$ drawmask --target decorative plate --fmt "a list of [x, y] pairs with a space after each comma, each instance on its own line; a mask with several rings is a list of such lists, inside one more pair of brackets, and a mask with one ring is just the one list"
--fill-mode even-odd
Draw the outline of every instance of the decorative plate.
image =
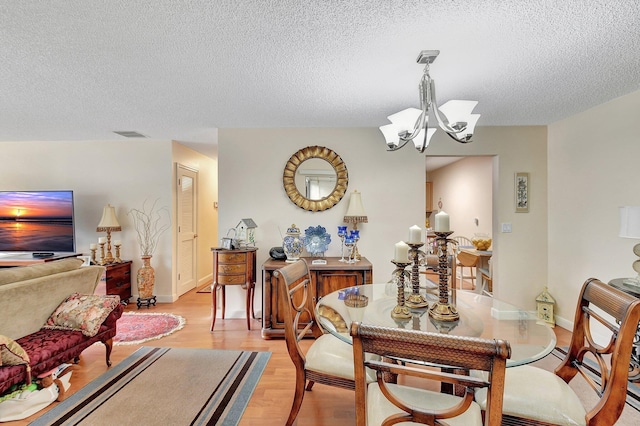
[[315, 227], [310, 227], [305, 230], [305, 248], [307, 252], [314, 256], [323, 256], [325, 251], [327, 251], [329, 243], [331, 242], [331, 236], [326, 232], [326, 228], [320, 226]]

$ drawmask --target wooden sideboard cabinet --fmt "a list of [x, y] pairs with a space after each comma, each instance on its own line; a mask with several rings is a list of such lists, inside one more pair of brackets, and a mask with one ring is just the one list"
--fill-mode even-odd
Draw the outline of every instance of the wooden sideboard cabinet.
[[127, 304], [132, 295], [131, 286], [131, 269], [132, 261], [124, 261], [121, 263], [116, 263], [104, 265], [106, 269], [105, 271], [106, 291], [106, 295], [119, 295], [122, 303]]
[[[312, 281], [311, 296], [314, 304], [325, 295], [337, 290], [348, 287], [372, 283], [373, 266], [364, 256], [359, 262], [351, 264], [340, 262], [338, 257], [327, 257], [325, 265], [311, 264], [312, 259], [307, 259], [309, 266]], [[279, 304], [277, 290], [278, 281], [272, 272], [286, 265], [284, 260], [269, 259], [263, 265], [263, 316], [262, 335], [263, 339], [284, 338], [284, 319], [282, 314], [284, 307]]]

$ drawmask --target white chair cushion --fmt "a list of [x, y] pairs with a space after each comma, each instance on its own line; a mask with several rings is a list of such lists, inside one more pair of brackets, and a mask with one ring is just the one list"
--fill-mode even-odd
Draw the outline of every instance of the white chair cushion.
[[[315, 340], [309, 349], [306, 354], [305, 369], [329, 374], [353, 380], [354, 378], [354, 367], [353, 346], [347, 343], [330, 334], [324, 334]], [[375, 373], [371, 370], [367, 368], [367, 382], [375, 381]], [[367, 356], [368, 360], [372, 356]], [[379, 359], [378, 355], [375, 359]]]
[[[441, 409], [450, 407], [460, 402], [461, 398], [453, 395], [399, 385], [388, 384], [390, 390], [402, 400], [415, 407], [420, 408]], [[377, 382], [368, 385], [367, 400], [367, 425], [374, 426], [381, 425], [384, 419], [393, 414], [404, 412], [391, 403], [382, 393]], [[456, 417], [442, 420], [447, 424], [453, 426], [459, 425], [464, 426], [482, 425], [482, 416], [480, 406], [473, 401], [468, 410]], [[418, 423], [410, 422], [402, 422], [397, 425], [413, 425]]]
[[[567, 383], [553, 373], [537, 367], [526, 365], [506, 369], [505, 384], [503, 402], [503, 414], [510, 415], [561, 425], [586, 425], [586, 411], [579, 398]], [[476, 392], [475, 399], [483, 410], [486, 406], [486, 389], [481, 389]]]

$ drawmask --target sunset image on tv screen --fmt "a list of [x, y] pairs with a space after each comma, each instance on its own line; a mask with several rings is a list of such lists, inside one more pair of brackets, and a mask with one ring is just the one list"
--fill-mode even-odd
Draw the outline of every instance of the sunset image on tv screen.
[[0, 193], [0, 251], [40, 251], [69, 252], [74, 250], [73, 203], [73, 193], [69, 191], [37, 191], [11, 192], [5, 191]]

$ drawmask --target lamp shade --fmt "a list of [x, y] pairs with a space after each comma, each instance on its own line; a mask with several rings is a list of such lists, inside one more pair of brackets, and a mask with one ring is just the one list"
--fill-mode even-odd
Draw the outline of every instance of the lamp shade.
[[625, 238], [629, 238], [640, 239], [640, 206], [625, 206], [620, 208], [620, 229], [619, 236]]
[[121, 231], [121, 227], [117, 219], [114, 207], [109, 204], [103, 208], [103, 214], [99, 224], [98, 223], [97, 232], [112, 231]]
[[359, 223], [367, 223], [368, 219], [363, 206], [360, 192], [356, 190], [351, 193], [348, 209], [344, 217], [344, 222], [348, 223], [352, 222]]

